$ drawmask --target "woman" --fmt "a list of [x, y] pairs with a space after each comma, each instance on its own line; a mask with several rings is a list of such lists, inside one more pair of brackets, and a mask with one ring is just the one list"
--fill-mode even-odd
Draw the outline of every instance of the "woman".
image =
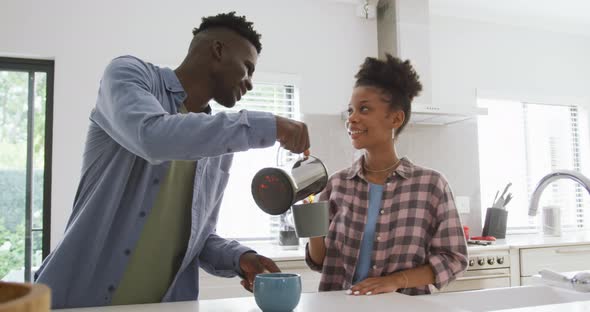
[[430, 294], [430, 285], [442, 288], [467, 268], [467, 249], [461, 224], [448, 183], [440, 173], [414, 164], [406, 158], [398, 158], [394, 143], [409, 120], [412, 100], [422, 89], [418, 76], [408, 61], [404, 62], [388, 54], [385, 61], [368, 57], [357, 74], [348, 110], [347, 129], [354, 149], [364, 149], [364, 154], [349, 168], [340, 171], [331, 176], [325, 189], [320, 195], [319, 200], [330, 202], [330, 223], [328, 236], [311, 238], [306, 250], [306, 262], [311, 269], [322, 272], [319, 291], [341, 290], [346, 289], [349, 294], [368, 295], [396, 291], [411, 295]]

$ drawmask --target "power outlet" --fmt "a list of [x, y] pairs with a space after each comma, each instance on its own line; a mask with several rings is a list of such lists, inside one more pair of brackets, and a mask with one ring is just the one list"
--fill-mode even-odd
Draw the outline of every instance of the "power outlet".
[[470, 198], [467, 196], [456, 196], [455, 199], [455, 204], [457, 209], [460, 214], [468, 214], [470, 211]]

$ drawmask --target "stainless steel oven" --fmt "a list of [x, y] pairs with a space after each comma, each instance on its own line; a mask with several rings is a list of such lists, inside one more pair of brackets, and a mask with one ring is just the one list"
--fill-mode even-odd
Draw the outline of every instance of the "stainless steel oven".
[[510, 259], [508, 250], [483, 250], [479, 249], [469, 252], [469, 265], [467, 271], [461, 276], [440, 291], [445, 292], [449, 292], [471, 290], [475, 290], [487, 288], [510, 287]]

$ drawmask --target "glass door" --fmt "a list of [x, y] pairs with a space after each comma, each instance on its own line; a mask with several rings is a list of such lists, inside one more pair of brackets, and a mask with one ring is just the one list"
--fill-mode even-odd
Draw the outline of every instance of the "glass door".
[[51, 159], [53, 79], [54, 61], [0, 58], [0, 279], [7, 281], [32, 281], [32, 275], [49, 251]]

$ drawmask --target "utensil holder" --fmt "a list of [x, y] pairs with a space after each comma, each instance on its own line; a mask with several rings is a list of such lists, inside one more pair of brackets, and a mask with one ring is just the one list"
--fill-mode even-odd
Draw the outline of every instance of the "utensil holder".
[[506, 235], [507, 221], [507, 217], [508, 211], [504, 209], [491, 207], [493, 208], [487, 208], [485, 220], [483, 229], [482, 236], [493, 236], [496, 238], [503, 239]]

